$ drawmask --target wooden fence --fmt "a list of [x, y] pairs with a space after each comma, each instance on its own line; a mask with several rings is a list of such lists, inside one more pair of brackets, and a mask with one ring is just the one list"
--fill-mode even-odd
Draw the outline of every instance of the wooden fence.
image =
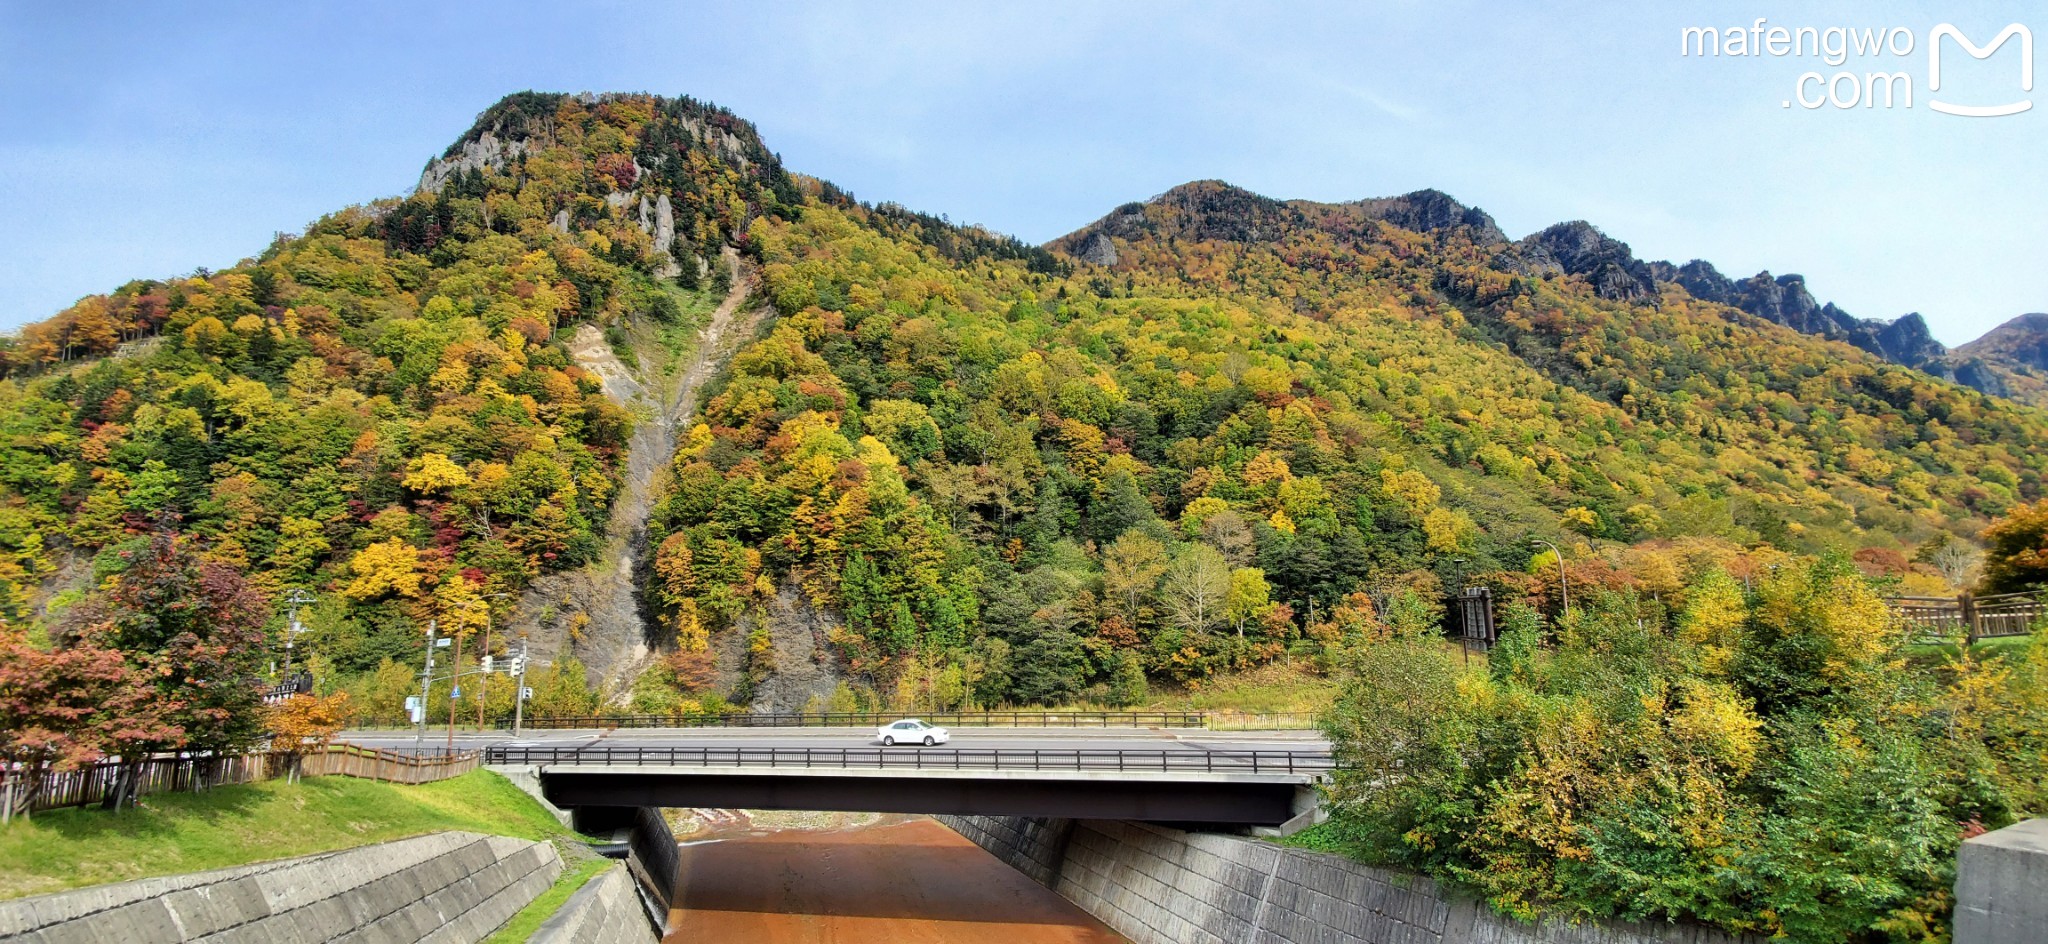
[[1946, 642], [1961, 637], [1969, 644], [1987, 638], [2027, 635], [2048, 612], [2048, 606], [2035, 594], [2019, 593], [1980, 596], [1964, 593], [1954, 597], [1903, 596], [1887, 600], [1909, 628], [1917, 642]]
[[329, 745], [294, 755], [278, 752], [258, 752], [238, 755], [189, 757], [177, 756], [155, 757], [134, 765], [111, 760], [68, 771], [46, 771], [40, 778], [40, 787], [18, 767], [0, 764], [0, 812], [10, 817], [16, 813], [86, 806], [108, 801], [127, 775], [134, 778], [133, 796], [184, 791], [195, 792], [214, 787], [279, 778], [293, 774], [294, 759], [300, 776], [339, 775], [404, 784], [419, 784], [461, 775], [477, 768], [481, 755], [475, 751], [414, 756], [352, 745]]

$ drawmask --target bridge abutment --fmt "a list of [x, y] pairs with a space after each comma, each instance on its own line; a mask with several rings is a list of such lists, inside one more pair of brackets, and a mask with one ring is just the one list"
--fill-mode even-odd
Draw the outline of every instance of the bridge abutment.
[[1958, 853], [1954, 937], [1956, 944], [2017, 944], [2041, 940], [2048, 923], [2048, 818], [2036, 818], [1972, 838], [1963, 843]]

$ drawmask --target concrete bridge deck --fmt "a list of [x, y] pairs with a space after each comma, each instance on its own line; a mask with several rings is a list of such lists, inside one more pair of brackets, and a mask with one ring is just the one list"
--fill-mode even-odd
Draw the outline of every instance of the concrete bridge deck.
[[788, 748], [734, 747], [536, 748], [491, 747], [486, 754], [490, 765], [535, 768], [543, 795], [556, 806], [571, 809], [683, 807], [858, 811], [968, 815], [1050, 816], [1196, 824], [1280, 825], [1301, 812], [1314, 780], [1331, 766], [1328, 753], [1317, 751], [1047, 750], [908, 748]]

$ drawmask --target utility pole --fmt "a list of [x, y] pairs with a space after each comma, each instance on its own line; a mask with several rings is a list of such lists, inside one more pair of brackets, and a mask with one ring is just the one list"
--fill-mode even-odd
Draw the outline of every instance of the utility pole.
[[419, 704], [419, 719], [416, 723], [415, 756], [421, 751], [424, 734], [425, 722], [434, 662], [434, 654], [437, 643], [436, 624], [434, 620], [430, 619], [426, 635], [426, 654], [422, 676], [422, 686]]
[[520, 651], [515, 693], [515, 715], [513, 733], [514, 738], [520, 737], [523, 720], [523, 705], [526, 698], [526, 689], [525, 682], [528, 659], [528, 650], [526, 636], [522, 631], [520, 641]]
[[462, 654], [463, 634], [459, 625], [454, 638], [455, 650], [451, 667], [451, 688], [448, 715], [446, 754], [453, 755], [453, 737], [455, 722], [455, 708], [459, 697]]

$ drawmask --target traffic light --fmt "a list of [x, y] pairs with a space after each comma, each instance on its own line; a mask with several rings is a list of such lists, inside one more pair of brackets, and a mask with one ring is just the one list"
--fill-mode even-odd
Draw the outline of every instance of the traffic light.
[[482, 658], [482, 671], [487, 674], [493, 671], [494, 660], [493, 656], [489, 654], [485, 654]]

